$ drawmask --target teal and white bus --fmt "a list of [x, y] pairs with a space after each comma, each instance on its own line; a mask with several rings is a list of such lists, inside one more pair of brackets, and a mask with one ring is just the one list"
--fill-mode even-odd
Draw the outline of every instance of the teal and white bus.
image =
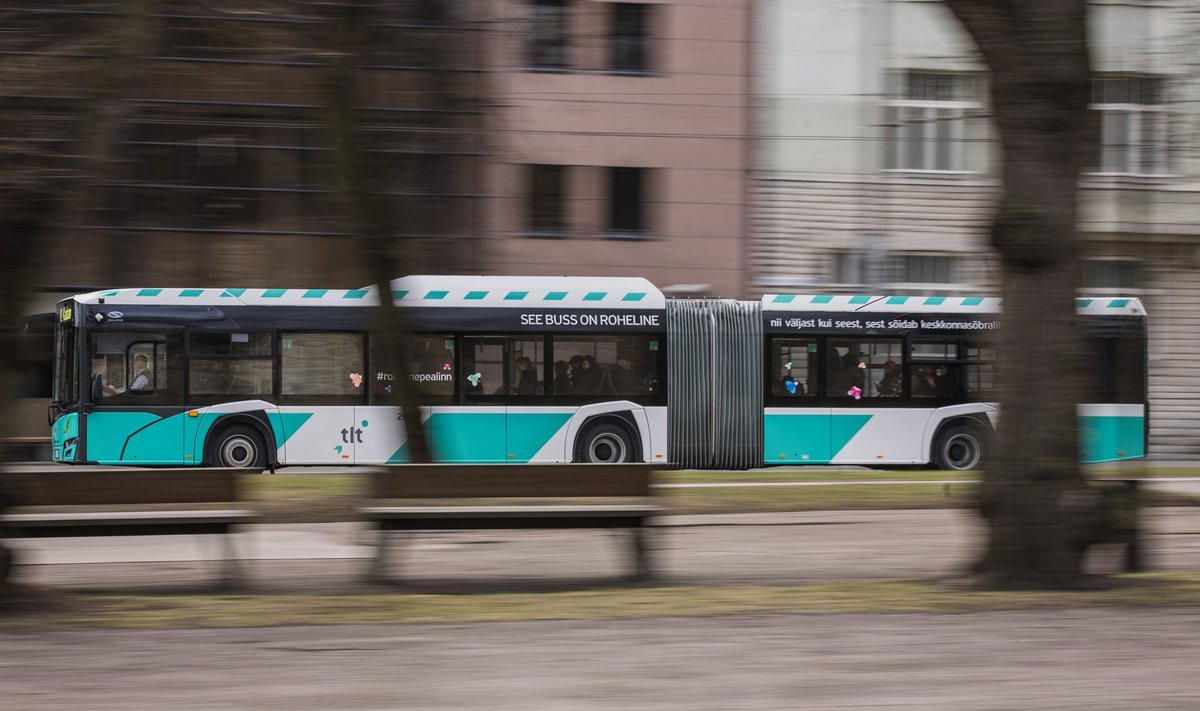
[[[369, 329], [377, 289], [115, 289], [80, 295], [58, 303], [51, 417], [53, 458], [59, 462], [159, 466], [204, 465], [250, 467], [393, 463], [407, 460], [395, 378], [407, 377], [419, 388], [422, 421], [438, 462], [658, 462], [693, 467], [750, 468], [773, 464], [923, 465], [965, 470], [976, 467], [998, 414], [989, 398], [992, 367], [987, 332], [995, 327], [998, 302], [984, 297], [821, 296], [767, 295], [759, 301], [668, 299], [644, 278], [409, 276], [391, 283], [391, 295], [413, 330], [403, 349], [403, 362], [385, 362]], [[1087, 462], [1139, 457], [1145, 454], [1145, 313], [1137, 299], [1081, 299], [1078, 305], [1100, 365], [1093, 401], [1081, 408]]]

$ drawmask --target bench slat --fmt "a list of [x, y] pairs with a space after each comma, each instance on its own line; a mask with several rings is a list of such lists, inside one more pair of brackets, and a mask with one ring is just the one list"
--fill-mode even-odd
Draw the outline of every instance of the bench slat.
[[6, 473], [0, 475], [0, 482], [14, 506], [35, 506], [172, 504], [240, 501], [238, 485], [242, 470], [226, 469], [192, 469], [186, 468], [143, 470], [131, 470], [96, 468], [70, 468], [61, 470]]
[[407, 464], [372, 471], [371, 497], [377, 499], [527, 498], [610, 497], [645, 497], [649, 495], [651, 474], [662, 465], [641, 464], [599, 465], [577, 464], [417, 465]]

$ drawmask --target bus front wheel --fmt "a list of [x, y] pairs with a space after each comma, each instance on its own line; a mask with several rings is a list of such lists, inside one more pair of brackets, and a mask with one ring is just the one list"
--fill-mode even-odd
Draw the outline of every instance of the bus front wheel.
[[209, 459], [213, 466], [245, 469], [264, 468], [266, 460], [266, 448], [262, 436], [251, 427], [244, 425], [233, 425], [220, 431], [213, 441], [211, 455]]
[[933, 451], [933, 462], [936, 467], [943, 470], [966, 471], [978, 468], [983, 456], [984, 438], [979, 427], [963, 424], [948, 427], [939, 432]]
[[634, 449], [632, 439], [624, 427], [611, 423], [599, 423], [587, 428], [577, 442], [575, 461], [587, 463], [625, 463], [633, 460]]

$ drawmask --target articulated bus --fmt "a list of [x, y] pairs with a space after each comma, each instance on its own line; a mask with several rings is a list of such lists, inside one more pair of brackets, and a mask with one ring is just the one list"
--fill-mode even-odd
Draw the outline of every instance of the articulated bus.
[[[396, 378], [408, 377], [419, 392], [423, 424], [436, 460], [444, 462], [659, 462], [676, 466], [743, 469], [775, 464], [929, 465], [960, 470], [976, 468], [998, 418], [997, 406], [989, 400], [993, 369], [988, 335], [997, 326], [998, 299], [979, 297], [768, 295], [757, 301], [667, 298], [647, 280], [637, 278], [412, 276], [392, 281], [391, 296], [414, 331], [406, 340], [401, 363], [384, 360], [368, 327], [379, 296], [376, 289], [112, 289], [67, 298], [57, 304], [51, 420], [53, 457], [58, 462], [158, 466], [202, 465], [246, 467], [398, 463], [408, 459]], [[1145, 311], [1135, 298], [1095, 298], [1077, 302], [1098, 375], [1080, 412], [1085, 462], [1144, 457], [1146, 433]]]

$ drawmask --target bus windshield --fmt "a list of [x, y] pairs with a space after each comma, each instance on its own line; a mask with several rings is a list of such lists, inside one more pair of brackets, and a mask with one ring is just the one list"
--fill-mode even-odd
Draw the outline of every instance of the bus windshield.
[[68, 406], [78, 398], [78, 384], [77, 349], [76, 344], [77, 332], [72, 323], [59, 323], [55, 330], [55, 365], [53, 381], [52, 397], [55, 405], [61, 408]]

